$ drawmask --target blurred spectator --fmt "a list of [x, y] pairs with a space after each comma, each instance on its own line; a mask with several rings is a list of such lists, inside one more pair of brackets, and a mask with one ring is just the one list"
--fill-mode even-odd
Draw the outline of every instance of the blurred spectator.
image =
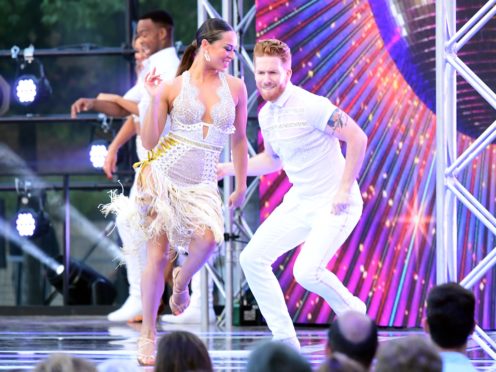
[[427, 338], [420, 336], [409, 336], [386, 342], [380, 346], [377, 355], [377, 361], [375, 369], [376, 372], [442, 372], [442, 361], [435, 347]]
[[356, 361], [341, 353], [335, 352], [319, 367], [318, 372], [365, 372], [366, 370], [363, 365]]
[[185, 331], [175, 331], [165, 335], [160, 340], [158, 344], [155, 366], [155, 372], [188, 372], [192, 371], [213, 372], [213, 367], [207, 348], [201, 339], [192, 333]]
[[447, 283], [433, 288], [428, 295], [426, 312], [427, 316], [425, 327], [426, 331], [430, 334], [432, 340], [440, 349], [440, 354], [443, 361], [443, 371], [450, 372], [471, 372], [476, 370], [465, 354], [466, 350], [468, 337], [472, 334], [475, 326], [474, 314], [475, 308], [475, 298], [472, 292], [455, 283]]
[[247, 372], [311, 372], [312, 369], [308, 361], [296, 350], [292, 347], [280, 342], [273, 341], [265, 343], [256, 348], [249, 356], [247, 367]]
[[341, 353], [358, 362], [367, 370], [369, 370], [376, 352], [378, 343], [378, 336], [376, 324], [372, 319], [365, 314], [353, 311], [348, 311], [337, 317], [331, 326], [328, 332], [327, 351], [327, 355], [332, 355], [337, 352]]
[[98, 372], [140, 372], [141, 368], [134, 363], [128, 360], [113, 359], [109, 359], [97, 365]]
[[56, 353], [51, 355], [44, 360], [37, 364], [34, 369], [35, 372], [97, 372], [96, 366], [89, 361], [80, 358], [74, 357], [69, 354]]

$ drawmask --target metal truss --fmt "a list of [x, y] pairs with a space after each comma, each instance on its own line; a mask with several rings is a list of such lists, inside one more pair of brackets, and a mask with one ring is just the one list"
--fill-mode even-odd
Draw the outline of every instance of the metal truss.
[[[203, 330], [208, 329], [208, 288], [207, 281], [209, 273], [212, 277], [220, 293], [225, 299], [225, 305], [224, 310], [220, 318], [219, 325], [223, 326], [227, 332], [232, 331], [234, 298], [240, 295], [239, 291], [234, 294], [233, 275], [236, 263], [234, 257], [236, 246], [235, 238], [241, 235], [249, 239], [253, 234], [242, 212], [252, 197], [256, 194], [259, 178], [257, 177], [248, 187], [245, 203], [240, 209], [233, 214], [227, 207], [224, 212], [225, 224], [225, 240], [221, 248], [225, 255], [225, 267], [224, 282], [221, 281], [211, 265], [207, 264], [201, 272], [202, 283], [201, 287], [202, 303], [202, 313], [201, 326]], [[208, 18], [223, 18], [232, 26], [238, 35], [239, 45], [239, 51], [236, 55], [231, 72], [235, 76], [243, 78], [246, 72], [253, 74], [254, 68], [251, 58], [246, 50], [244, 43], [244, 34], [255, 18], [256, 8], [254, 4], [245, 15], [243, 8], [243, 0], [222, 0], [220, 13], [208, 0], [197, 0], [198, 27]], [[233, 177], [225, 177], [223, 181], [223, 190], [222, 190], [224, 205], [228, 205], [229, 196], [233, 190]], [[248, 107], [248, 113], [255, 107], [258, 95], [255, 88], [254, 92], [249, 92]], [[230, 161], [231, 146], [229, 143], [224, 150], [223, 161]], [[249, 143], [249, 150], [250, 156], [257, 153]]]
[[[457, 265], [457, 201], [470, 210], [492, 233], [496, 235], [496, 218], [457, 180], [457, 175], [470, 164], [472, 160], [489, 146], [496, 138], [496, 120], [462, 153], [457, 155], [456, 126], [456, 86], [457, 73], [469, 83], [492, 107], [496, 110], [496, 94], [457, 56], [457, 52], [496, 14], [496, 0], [489, 1], [469, 20], [457, 32], [456, 27], [456, 1], [452, 0], [436, 1], [436, 114], [437, 118], [436, 139], [437, 152], [436, 215], [437, 275], [436, 279], [438, 284], [458, 280]], [[470, 288], [496, 264], [496, 249], [493, 250], [482, 260], [459, 283], [466, 288]], [[496, 361], [496, 343], [477, 325], [472, 338]]]

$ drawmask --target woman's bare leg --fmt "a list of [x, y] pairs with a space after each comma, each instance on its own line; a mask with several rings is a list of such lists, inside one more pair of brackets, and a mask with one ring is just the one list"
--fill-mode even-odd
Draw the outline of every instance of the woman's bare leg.
[[[214, 237], [211, 231], [207, 230], [203, 236], [199, 237], [194, 237], [190, 243], [188, 255], [182, 264], [181, 269], [174, 279], [174, 292], [180, 292], [187, 288], [193, 275], [200, 270], [200, 269], [207, 261], [215, 249], [216, 245]], [[184, 301], [184, 298], [175, 298], [174, 301], [178, 304]]]
[[143, 364], [153, 364], [151, 360], [148, 356], [154, 356], [157, 312], [160, 303], [164, 288], [164, 271], [168, 261], [169, 242], [165, 234], [147, 242], [147, 262], [142, 275], [141, 287], [141, 291], [143, 311], [143, 318], [141, 330], [141, 339], [145, 339], [153, 341], [154, 342], [144, 342], [141, 340], [142, 344], [138, 346], [138, 357], [146, 356], [141, 358], [144, 362]]

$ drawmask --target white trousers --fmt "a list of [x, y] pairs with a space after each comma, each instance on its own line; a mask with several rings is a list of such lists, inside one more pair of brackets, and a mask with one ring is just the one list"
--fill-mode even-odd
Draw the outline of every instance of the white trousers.
[[[129, 296], [134, 298], [137, 301], [141, 301], [141, 276], [146, 260], [146, 245], [134, 246], [136, 245], [132, 229], [126, 221], [121, 219], [117, 215], [116, 226], [123, 245], [123, 251], [129, 285]], [[129, 202], [133, 202], [136, 194], [136, 176], [130, 191]]]
[[323, 297], [335, 312], [339, 314], [350, 309], [354, 297], [335, 275], [326, 268], [330, 260], [351, 233], [360, 218], [363, 209], [361, 201], [351, 205], [345, 213], [334, 215], [330, 213], [332, 197], [328, 196], [301, 199], [292, 189], [286, 195], [282, 204], [276, 208], [268, 218], [258, 229], [241, 254], [240, 261], [243, 271], [260, 309], [275, 339], [283, 339], [297, 336], [280, 286], [271, 266], [279, 256], [305, 242], [295, 262], [293, 273], [296, 281], [306, 289]]

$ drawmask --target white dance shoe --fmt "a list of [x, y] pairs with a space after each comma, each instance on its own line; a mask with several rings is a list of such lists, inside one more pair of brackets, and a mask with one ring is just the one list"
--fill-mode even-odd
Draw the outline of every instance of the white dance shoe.
[[136, 318], [140, 318], [142, 315], [142, 308], [141, 299], [130, 296], [120, 308], [112, 313], [108, 314], [107, 319], [113, 322], [132, 322], [136, 321]]

